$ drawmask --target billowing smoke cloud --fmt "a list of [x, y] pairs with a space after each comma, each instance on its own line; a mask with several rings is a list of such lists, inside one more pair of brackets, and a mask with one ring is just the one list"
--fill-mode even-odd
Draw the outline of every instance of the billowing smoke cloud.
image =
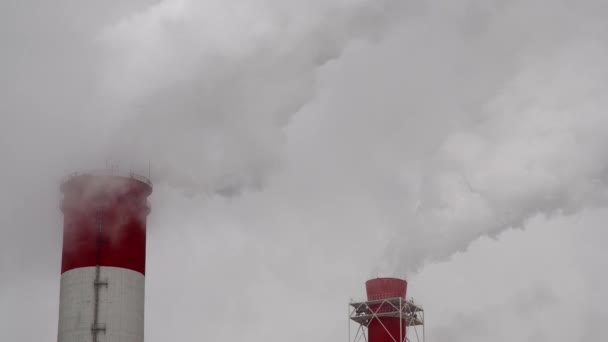
[[104, 30], [100, 40], [108, 47], [104, 84], [115, 107], [111, 108], [119, 117], [120, 127], [115, 137], [114, 154], [129, 160], [151, 161], [156, 181], [169, 181], [172, 185], [193, 191], [215, 191], [231, 193], [243, 187], [259, 187], [266, 177], [280, 162], [284, 144], [284, 128], [292, 116], [314, 96], [316, 72], [319, 67], [340, 55], [349, 42], [357, 39], [377, 37], [392, 20], [398, 7], [394, 1], [280, 1], [268, 0], [235, 2], [167, 0]]
[[528, 55], [521, 68], [504, 82], [504, 87], [484, 101], [480, 109], [469, 116], [470, 123], [447, 134], [434, 154], [421, 164], [418, 175], [411, 190], [416, 201], [415, 205], [407, 209], [398, 238], [392, 243], [393, 271], [402, 272], [419, 268], [425, 261], [442, 259], [466, 248], [470, 242], [483, 235], [495, 236], [507, 229], [524, 227], [527, 220], [537, 214], [554, 215], [569, 215], [583, 208], [607, 205], [608, 197], [608, 159], [603, 151], [608, 143], [608, 137], [602, 133], [608, 129], [607, 100], [601, 94], [608, 85], [601, 61], [607, 54], [605, 47], [585, 30], [560, 43], [550, 55], [540, 54], [533, 48], [526, 48]]
[[[495, 235], [510, 227], [522, 227], [528, 218], [538, 213], [557, 214], [604, 202], [605, 163], [601, 155], [601, 132], [606, 126], [597, 91], [606, 85], [595, 74], [605, 51], [592, 39], [593, 21], [575, 28], [576, 17], [589, 14], [590, 7], [573, 14], [567, 6], [554, 9], [555, 18], [541, 18], [545, 2], [515, 3], [510, 6], [472, 1], [459, 6], [436, 1], [425, 8], [426, 21], [405, 21], [402, 44], [409, 48], [400, 68], [409, 72], [410, 79], [394, 87], [405, 91], [407, 101], [387, 110], [378, 102], [359, 117], [345, 109], [320, 123], [329, 124], [338, 119], [335, 133], [351, 138], [339, 153], [360, 152], [350, 160], [339, 160], [343, 173], [351, 173], [355, 195], [371, 197], [370, 205], [380, 207], [386, 215], [378, 231], [393, 231], [387, 272], [401, 273], [421, 267], [425, 260], [439, 260], [463, 249], [480, 235]], [[358, 39], [378, 36], [404, 8], [390, 1], [319, 1], [303, 5], [295, 1], [256, 1], [227, 6], [216, 1], [163, 1], [104, 29], [99, 39], [105, 47], [104, 87], [116, 124], [111, 151], [126, 160], [152, 163], [155, 180], [186, 190], [233, 194], [245, 188], [260, 188], [274, 172], [285, 167], [285, 132], [291, 118], [314, 99], [318, 70]], [[337, 178], [320, 177], [314, 189], [336, 189]], [[327, 152], [320, 151], [309, 163], [327, 164]], [[287, 165], [292, 182], [300, 175]], [[353, 171], [364, 160], [375, 161], [359, 170]], [[510, 26], [515, 18], [521, 25]], [[396, 94], [380, 94], [388, 99]]]

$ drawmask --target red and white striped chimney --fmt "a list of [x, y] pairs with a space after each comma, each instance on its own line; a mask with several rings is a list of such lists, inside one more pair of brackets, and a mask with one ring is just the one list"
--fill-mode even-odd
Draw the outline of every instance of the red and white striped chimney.
[[146, 245], [146, 217], [150, 210], [147, 200], [152, 191], [152, 185], [148, 178], [134, 174], [118, 175], [110, 169], [97, 172], [73, 174], [60, 185], [64, 196], [61, 207], [64, 215], [64, 226], [59, 317], [58, 342], [101, 342], [105, 341], [144, 342], [144, 284]]

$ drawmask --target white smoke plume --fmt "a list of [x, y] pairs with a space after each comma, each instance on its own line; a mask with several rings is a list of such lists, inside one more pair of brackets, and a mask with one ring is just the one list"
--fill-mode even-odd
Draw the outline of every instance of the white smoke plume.
[[604, 71], [602, 59], [608, 55], [604, 45], [587, 31], [582, 30], [585, 35], [574, 35], [574, 39], [563, 42], [549, 54], [535, 54], [535, 49], [529, 49], [523, 66], [504, 82], [504, 86], [468, 117], [471, 123], [448, 134], [435, 152], [421, 164], [410, 195], [417, 203], [406, 209], [397, 238], [391, 245], [392, 270], [401, 273], [420, 268], [425, 261], [442, 260], [465, 248], [477, 238], [484, 235], [495, 236], [510, 228], [524, 228], [527, 220], [537, 215], [569, 215], [585, 208], [604, 206], [608, 203], [608, 159], [603, 151], [608, 143], [608, 136], [602, 133], [608, 130], [608, 99], [601, 94], [608, 86], [608, 74]]
[[[268, 178], [285, 167], [286, 130], [292, 117], [314, 100], [318, 69], [341, 54], [348, 45], [357, 39], [378, 37], [396, 19], [402, 19], [403, 44], [410, 48], [401, 66], [412, 79], [397, 86], [410, 93], [400, 110], [383, 112], [382, 103], [358, 117], [346, 111], [334, 116], [341, 130], [332, 133], [346, 135], [361, 128], [370, 140], [358, 136], [344, 149], [362, 152], [342, 166], [359, 184], [350, 186], [387, 187], [387, 191], [368, 188], [355, 195], [370, 197], [386, 214], [381, 231], [392, 231], [395, 237], [388, 245], [391, 260], [384, 271], [399, 274], [419, 268], [427, 260], [444, 259], [484, 234], [494, 236], [507, 228], [523, 226], [528, 218], [539, 213], [554, 214], [566, 213], [604, 201], [604, 161], [597, 155], [604, 141], [583, 139], [597, 136], [606, 125], [597, 93], [605, 80], [595, 75], [604, 51], [593, 38], [594, 21], [573, 29], [577, 15], [586, 15], [590, 7], [575, 13], [567, 6], [554, 8], [554, 18], [541, 18], [545, 3], [501, 5], [497, 2], [451, 5], [440, 1], [415, 9], [428, 16], [425, 21], [408, 20], [404, 6], [391, 1], [318, 1], [304, 5], [296, 1], [255, 1], [228, 5], [215, 1], [166, 0], [103, 30], [100, 39], [105, 48], [104, 89], [119, 124], [113, 134], [112, 154], [127, 160], [152, 161], [154, 179], [188, 191], [233, 194], [245, 188], [261, 188]], [[377, 163], [354, 172], [348, 168], [371, 156]], [[409, 120], [419, 123], [420, 127], [405, 127]], [[324, 159], [316, 157], [310, 163], [324, 163]], [[316, 179], [319, 190], [325, 180]], [[384, 180], [372, 179], [382, 173]], [[520, 26], [510, 26], [516, 18]]]
[[174, 186], [194, 191], [232, 193], [242, 186], [257, 188], [280, 161], [284, 144], [284, 128], [292, 116], [314, 96], [316, 72], [319, 67], [340, 55], [344, 48], [353, 40], [377, 37], [390, 23], [401, 5], [392, 0], [374, 1], [363, 0], [349, 1], [281, 1], [267, 0], [230, 2], [214, 1], [165, 0], [141, 13], [127, 18], [104, 30], [101, 39], [107, 50], [104, 84], [111, 102], [116, 104], [112, 110], [120, 116], [121, 126], [115, 137], [114, 153], [126, 160], [151, 160], [156, 181], [168, 181]]

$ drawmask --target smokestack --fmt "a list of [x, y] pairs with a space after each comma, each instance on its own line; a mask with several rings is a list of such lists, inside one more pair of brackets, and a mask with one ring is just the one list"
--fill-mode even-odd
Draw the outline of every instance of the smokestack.
[[150, 210], [146, 199], [152, 193], [152, 185], [149, 179], [135, 174], [119, 175], [116, 168], [97, 172], [70, 175], [61, 185], [63, 197], [61, 208], [64, 215], [64, 225], [59, 317], [58, 342], [87, 341], [97, 342], [104, 341], [144, 342], [144, 285], [146, 241], [146, 218]]
[[[392, 298], [397, 298], [405, 300], [407, 291], [407, 281], [394, 278], [379, 278], [366, 281], [367, 300], [371, 302], [376, 301], [381, 301], [375, 304], [370, 304], [371, 310], [380, 315], [384, 313], [390, 312], [394, 309], [391, 304], [383, 301]], [[406, 335], [406, 322], [404, 317], [379, 317], [370, 322], [368, 326], [368, 342], [378, 342], [393, 341], [393, 338], [401, 342]]]
[[[422, 308], [411, 300], [406, 300], [407, 288], [408, 284], [406, 280], [394, 278], [377, 278], [366, 281], [367, 300], [360, 302], [350, 302], [349, 319], [359, 324], [354, 340], [350, 335], [351, 328], [349, 323], [349, 341], [359, 341], [367, 329], [367, 342], [388, 342], [419, 341], [424, 340], [424, 313]], [[407, 327], [416, 328], [422, 326], [420, 333], [416, 330], [411, 339], [407, 337]]]

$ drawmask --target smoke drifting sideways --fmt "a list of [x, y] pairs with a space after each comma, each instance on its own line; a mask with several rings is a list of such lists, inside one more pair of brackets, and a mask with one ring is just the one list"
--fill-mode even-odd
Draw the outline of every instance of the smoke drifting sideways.
[[472, 119], [470, 125], [448, 134], [436, 153], [420, 167], [415, 188], [409, 188], [418, 200], [401, 218], [404, 226], [389, 249], [392, 260], [388, 268], [397, 273], [410, 272], [418, 269], [426, 262], [446, 259], [458, 251], [464, 251], [471, 242], [482, 236], [496, 237], [508, 229], [525, 227], [527, 221], [537, 215], [570, 215], [583, 209], [605, 206], [608, 202], [608, 159], [603, 151], [608, 142], [608, 138], [604, 133], [608, 127], [608, 100], [600, 94], [608, 87], [608, 78], [603, 69], [601, 59], [608, 55], [608, 51], [595, 40], [581, 38], [575, 42], [569, 42], [550, 55], [538, 55], [527, 60], [525, 65], [506, 82], [503, 89], [490, 99]]
[[235, 194], [246, 188], [259, 189], [267, 176], [280, 165], [285, 142], [284, 129], [293, 115], [314, 97], [316, 72], [318, 68], [340, 55], [345, 47], [353, 40], [379, 38], [403, 5], [393, 0], [373, 1], [285, 1], [265, 0], [232, 2], [166, 0], [105, 29], [100, 36], [100, 42], [106, 47], [103, 80], [105, 92], [118, 124], [109, 147], [112, 155], [124, 160], [152, 160], [155, 182], [166, 182], [187, 192]]
[[[470, 1], [464, 7], [436, 1], [422, 9], [391, 1], [317, 1], [303, 5], [296, 1], [244, 1], [229, 6], [216, 0], [203, 2], [167, 0], [105, 28], [99, 39], [105, 48], [103, 82], [117, 126], [108, 149], [123, 160], [154, 160], [154, 179], [186, 191], [234, 195], [246, 189], [261, 189], [289, 160], [285, 137], [292, 118], [314, 102], [318, 72], [355, 40], [378, 38], [399, 19], [404, 43], [409, 52], [398, 67], [409, 72], [398, 86], [422, 95], [420, 100], [409, 94], [400, 111], [380, 105], [357, 120], [351, 111], [332, 114], [321, 124], [333, 124], [340, 129], [331, 133], [350, 143], [346, 148], [362, 152], [356, 165], [332, 165], [350, 173], [361, 173], [358, 184], [374, 183], [381, 173], [397, 176], [383, 186], [393, 186], [399, 202], [386, 204], [386, 193], [362, 192], [353, 195], [371, 197], [371, 205], [390, 207], [378, 230], [392, 233], [382, 272], [398, 275], [418, 269], [427, 261], [445, 259], [482, 235], [496, 236], [508, 228], [522, 227], [529, 218], [538, 214], [569, 214], [583, 207], [604, 204], [606, 161], [600, 150], [606, 142], [601, 133], [608, 125], [601, 110], [606, 102], [598, 94], [606, 87], [605, 78], [599, 74], [606, 51], [594, 39], [593, 1], [575, 11], [565, 5], [554, 7], [554, 18], [540, 17], [548, 2], [516, 3], [508, 6]], [[383, 131], [365, 141], [355, 134], [357, 123], [368, 129], [382, 121], [397, 123], [387, 128], [395, 139], [387, 140]], [[411, 124], [434, 138], [426, 141], [399, 137], [412, 133]], [[375, 166], [363, 165], [366, 153], [387, 156]], [[327, 163], [320, 150], [310, 163]], [[404, 150], [417, 143], [426, 146], [413, 152]], [[373, 144], [382, 145], [383, 151], [368, 148]], [[453, 122], [443, 131], [441, 121]], [[286, 177], [297, 183], [296, 172]], [[406, 14], [423, 14], [408, 20]], [[516, 18], [520, 26], [511, 27]]]

